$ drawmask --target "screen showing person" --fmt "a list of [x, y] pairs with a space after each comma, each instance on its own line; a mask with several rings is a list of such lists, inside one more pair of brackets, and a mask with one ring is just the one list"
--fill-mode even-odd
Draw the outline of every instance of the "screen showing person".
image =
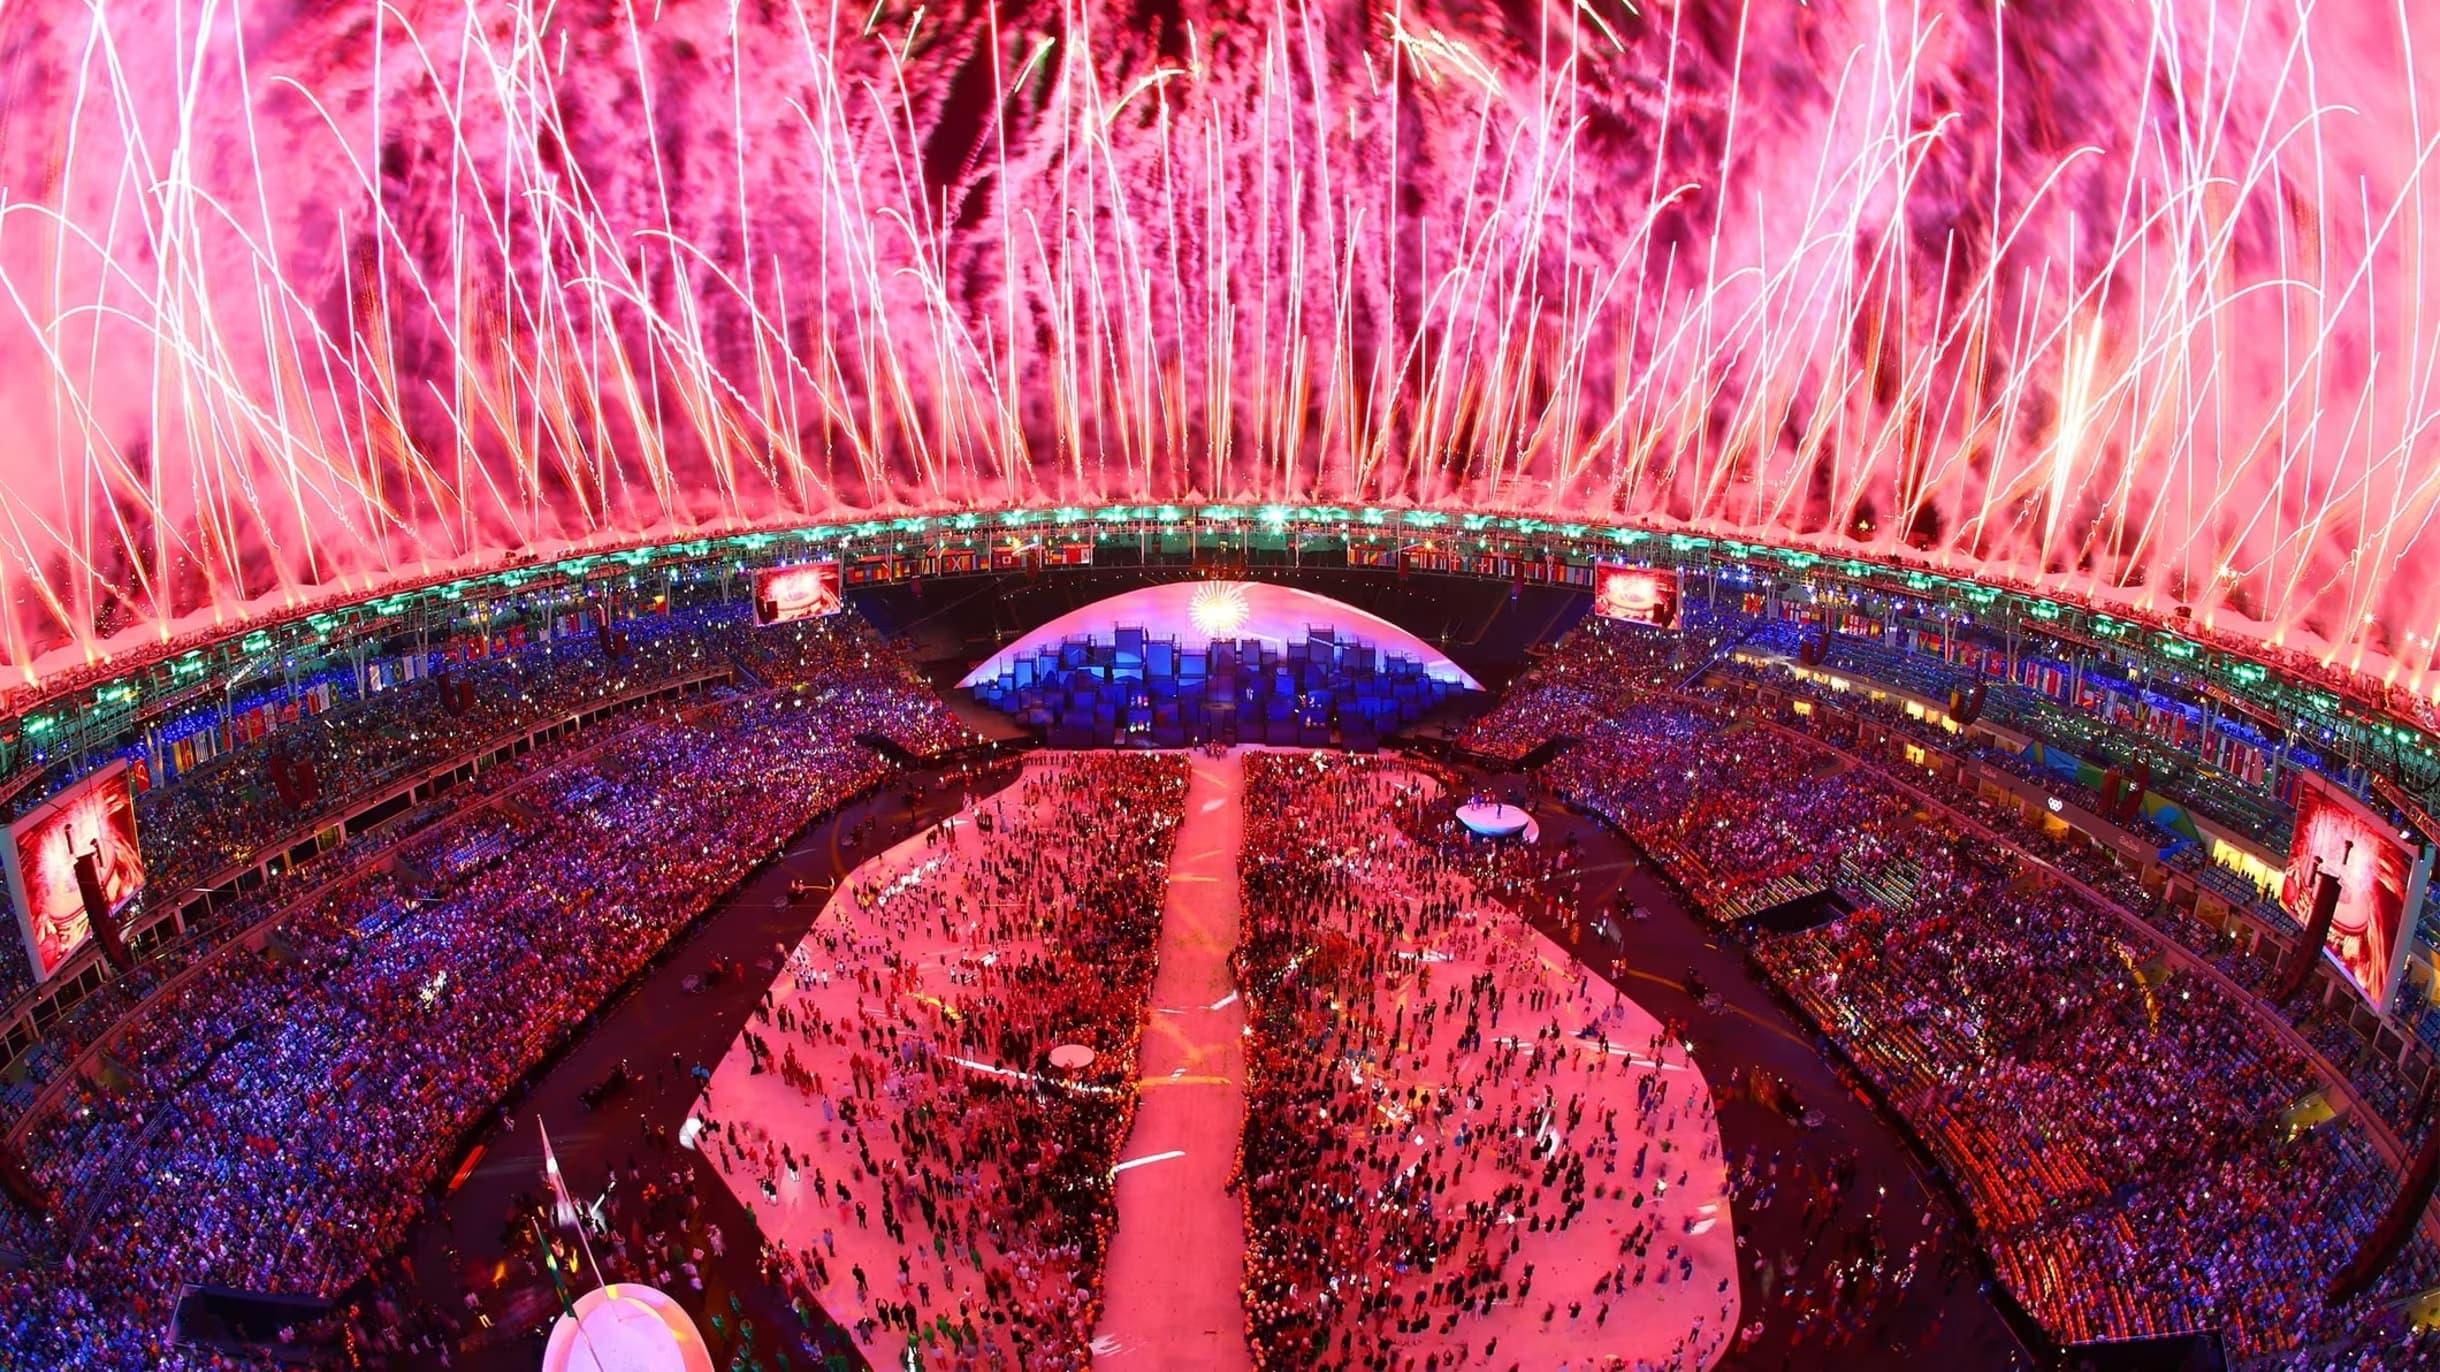
[[[117, 913], [142, 889], [145, 873], [138, 844], [134, 800], [126, 765], [116, 764], [80, 781], [10, 825], [5, 854], [10, 896], [37, 979], [48, 979], [93, 936], [84, 889], [89, 884], [109, 911]], [[80, 884], [79, 863], [87, 868]]]
[[2374, 1007], [2386, 1011], [2402, 961], [2407, 908], [2414, 883], [2417, 857], [2391, 826], [2321, 778], [2306, 773], [2298, 784], [2296, 822], [2281, 891], [2282, 904], [2301, 921], [2309, 921], [2320, 876], [2335, 879], [2339, 893], [2324, 951]]
[[754, 596], [757, 623], [768, 625], [838, 614], [844, 607], [840, 565], [834, 562], [817, 562], [767, 569], [756, 573]]
[[1674, 624], [1679, 595], [1679, 579], [1676, 570], [1609, 563], [1597, 564], [1595, 579], [1595, 611], [1602, 616], [1666, 628]]

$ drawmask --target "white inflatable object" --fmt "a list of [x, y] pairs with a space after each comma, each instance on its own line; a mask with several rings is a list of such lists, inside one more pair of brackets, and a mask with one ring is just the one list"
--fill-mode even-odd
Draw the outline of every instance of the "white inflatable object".
[[713, 1363], [709, 1349], [691, 1319], [673, 1299], [657, 1289], [637, 1284], [610, 1284], [582, 1295], [554, 1327], [543, 1355], [543, 1372], [712, 1372]]

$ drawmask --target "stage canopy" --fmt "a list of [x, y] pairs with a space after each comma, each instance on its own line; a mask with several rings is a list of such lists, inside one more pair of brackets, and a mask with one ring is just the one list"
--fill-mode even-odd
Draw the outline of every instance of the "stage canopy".
[[1282, 649], [1323, 629], [1337, 642], [1361, 641], [1388, 655], [1404, 655], [1420, 664], [1426, 676], [1473, 691], [1481, 684], [1445, 654], [1396, 624], [1343, 602], [1299, 589], [1261, 582], [1191, 581], [1145, 587], [1101, 600], [1051, 620], [986, 659], [959, 683], [968, 688], [996, 679], [1009, 665], [1071, 640], [1114, 641], [1122, 628], [1139, 629], [1147, 640], [1175, 639], [1182, 651], [1200, 649], [1215, 641], [1255, 640]]

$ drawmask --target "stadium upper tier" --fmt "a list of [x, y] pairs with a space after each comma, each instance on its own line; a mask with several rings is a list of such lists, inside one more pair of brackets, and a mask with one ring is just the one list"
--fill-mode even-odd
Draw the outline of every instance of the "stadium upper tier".
[[1145, 504], [1012, 509], [855, 521], [628, 547], [613, 553], [518, 559], [495, 570], [371, 596], [342, 595], [254, 620], [203, 626], [166, 642], [156, 638], [11, 693], [0, 726], [0, 807], [37, 793], [43, 772], [90, 750], [126, 746], [146, 724], [316, 669], [356, 670], [407, 642], [479, 638], [552, 616], [634, 613], [664, 596], [683, 603], [725, 591], [753, 569], [825, 558], [841, 560], [848, 587], [1097, 563], [1179, 567], [1338, 565], [1590, 586], [1594, 567], [1606, 560], [1677, 569], [1691, 597], [1772, 597], [1803, 603], [1817, 622], [1915, 641], [1983, 638], [2139, 681], [2175, 685], [2256, 728], [2402, 783], [2409, 796], [2440, 782], [2440, 711], [2422, 694], [2305, 653], [2207, 629], [2190, 618], [2142, 619], [1952, 571], [1626, 525], [1456, 511], [1317, 505]]
[[2434, 79], [2440, 20], [2427, 6], [2264, 0], [2028, 6], [1469, 4], [1210, 6], [1161, 0], [852, 6], [338, 3], [223, 12], [185, 0], [36, 1], [0, 61], [0, 665], [37, 688], [285, 615], [520, 562], [744, 529], [1014, 505], [1260, 501], [1486, 510], [1693, 534], [1988, 578], [2115, 614], [2273, 645], [2421, 694], [2435, 686], [2440, 280], [2424, 268]]

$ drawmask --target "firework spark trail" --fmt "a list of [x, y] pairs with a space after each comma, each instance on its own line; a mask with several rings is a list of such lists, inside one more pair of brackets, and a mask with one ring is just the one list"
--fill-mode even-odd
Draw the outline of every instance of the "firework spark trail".
[[2440, 620], [2440, 347], [2423, 255], [2435, 149], [2412, 52], [2436, 36], [2413, 8], [2264, 0], [2062, 7], [1550, 5], [1097, 3], [653, 8], [624, 0], [362, 0], [303, 13], [215, 0], [61, 4], [0, 56], [0, 407], [14, 426], [0, 442], [0, 648], [19, 674], [197, 614], [218, 621], [531, 549], [951, 506], [1170, 498], [1456, 504], [1619, 519], [1974, 569], [2298, 646], [2430, 687]]

